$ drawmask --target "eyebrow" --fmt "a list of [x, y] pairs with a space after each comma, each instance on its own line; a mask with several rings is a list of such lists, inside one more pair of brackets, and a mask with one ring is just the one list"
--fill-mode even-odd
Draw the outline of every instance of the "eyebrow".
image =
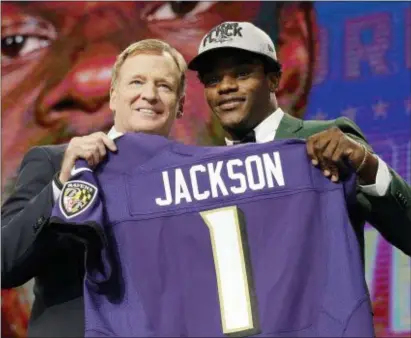
[[[172, 85], [177, 85], [177, 81], [171, 76], [167, 76], [165, 77], [158, 77], [153, 80], [156, 82], [166, 82]], [[147, 78], [148, 77], [142, 74], [135, 74], [129, 78], [129, 80], [133, 80], [139, 78], [146, 80]]]
[[17, 18], [14, 21], [7, 24], [2, 23], [1, 26], [2, 30], [7, 28], [11, 29], [15, 27], [20, 27], [23, 25], [27, 26], [32, 25], [38, 25], [40, 29], [45, 29], [49, 28], [50, 25], [45, 22], [43, 20], [33, 17], [26, 17], [22, 18]]

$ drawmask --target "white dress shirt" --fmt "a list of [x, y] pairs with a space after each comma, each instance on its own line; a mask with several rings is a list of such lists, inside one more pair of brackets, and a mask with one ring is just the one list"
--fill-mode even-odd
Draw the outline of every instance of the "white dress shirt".
[[[367, 185], [359, 185], [360, 189], [366, 194], [374, 196], [384, 196], [386, 193], [391, 182], [392, 178], [391, 174], [386, 163], [382, 159], [375, 155], [371, 155], [378, 159], [378, 167], [375, 184]], [[275, 111], [258, 125], [254, 128], [256, 140], [257, 143], [263, 143], [273, 141], [275, 137], [277, 130], [284, 115], [283, 109], [279, 108]], [[225, 141], [227, 145], [232, 145], [235, 143], [233, 141], [226, 138]]]

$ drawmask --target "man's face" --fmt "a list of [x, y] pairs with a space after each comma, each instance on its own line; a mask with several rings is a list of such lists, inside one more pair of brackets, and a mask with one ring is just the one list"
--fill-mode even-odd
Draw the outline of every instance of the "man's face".
[[[44, 1], [22, 2], [1, 2], [2, 39], [2, 185], [13, 176], [23, 156], [32, 146], [67, 142], [72, 137], [98, 131], [108, 131], [113, 123], [113, 115], [109, 107], [109, 93], [112, 67], [118, 54], [131, 43], [148, 38], [156, 38], [166, 41], [179, 50], [189, 62], [195, 55], [202, 37], [212, 28], [225, 21], [253, 21], [257, 18], [265, 17], [265, 29], [273, 28], [278, 16], [287, 20], [280, 25], [278, 35], [282, 38], [278, 47], [278, 54], [284, 66], [284, 72], [280, 86], [281, 94], [278, 98], [288, 112], [294, 115], [294, 106], [301, 110], [305, 105], [305, 92], [310, 88], [306, 84], [306, 72], [310, 71], [308, 59], [310, 43], [305, 15], [300, 15], [305, 9], [297, 4], [290, 4], [279, 10], [274, 2], [194, 2], [128, 1], [76, 1], [54, 2]], [[171, 136], [186, 143], [209, 143], [214, 132], [209, 130], [210, 118], [208, 106], [204, 99], [203, 89], [194, 72], [188, 72], [185, 108], [185, 117], [176, 122], [171, 130]], [[264, 5], [264, 13], [259, 12]]]
[[263, 63], [257, 58], [253, 57], [253, 54], [233, 49], [226, 49], [211, 52], [206, 61], [207, 65], [202, 68], [200, 72], [200, 79], [204, 86], [205, 96], [211, 110], [220, 122], [223, 128], [228, 131], [235, 130], [238, 134], [242, 131], [246, 132], [254, 127], [269, 114], [272, 107], [270, 104], [270, 89], [275, 87], [275, 83], [271, 83], [273, 78], [265, 73]]
[[117, 131], [124, 132], [144, 132], [157, 134], [168, 136], [172, 125], [176, 117], [178, 111], [182, 109], [182, 99], [179, 99], [179, 89], [181, 77], [180, 72], [173, 58], [167, 53], [157, 55], [152, 53], [129, 56], [119, 70], [119, 77], [111, 95], [110, 106], [111, 110], [115, 113], [114, 124]]

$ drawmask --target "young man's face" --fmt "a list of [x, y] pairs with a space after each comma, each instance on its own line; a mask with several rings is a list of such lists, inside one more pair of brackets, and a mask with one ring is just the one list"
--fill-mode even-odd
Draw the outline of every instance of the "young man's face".
[[250, 53], [230, 48], [214, 51], [205, 56], [207, 65], [203, 66], [199, 74], [200, 79], [204, 86], [205, 97], [211, 110], [224, 129], [229, 132], [235, 131], [235, 135], [241, 135], [246, 133], [258, 124], [271, 112], [272, 108], [270, 96], [276, 85], [273, 81], [273, 74], [266, 74], [263, 62]]

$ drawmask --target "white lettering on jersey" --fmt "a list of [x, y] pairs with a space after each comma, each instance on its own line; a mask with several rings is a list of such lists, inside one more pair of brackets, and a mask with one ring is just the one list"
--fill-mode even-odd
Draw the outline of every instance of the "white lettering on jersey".
[[192, 199], [189, 192], [186, 181], [185, 182], [184, 176], [182, 171], [179, 167], [175, 172], [175, 203], [176, 205], [180, 204], [181, 200], [185, 199], [187, 203], [192, 202]]
[[[246, 193], [248, 190], [257, 191], [278, 186], [285, 186], [283, 170], [281, 162], [280, 153], [277, 151], [271, 154], [267, 153], [259, 155], [251, 155], [246, 157], [244, 161], [239, 158], [193, 165], [188, 170], [180, 168], [176, 168], [161, 172], [164, 189], [163, 197], [157, 197], [155, 200], [156, 204], [160, 206], [177, 205], [184, 201], [187, 203], [226, 196]], [[174, 177], [175, 185], [172, 187], [169, 180]], [[229, 178], [224, 180], [223, 177]]]

